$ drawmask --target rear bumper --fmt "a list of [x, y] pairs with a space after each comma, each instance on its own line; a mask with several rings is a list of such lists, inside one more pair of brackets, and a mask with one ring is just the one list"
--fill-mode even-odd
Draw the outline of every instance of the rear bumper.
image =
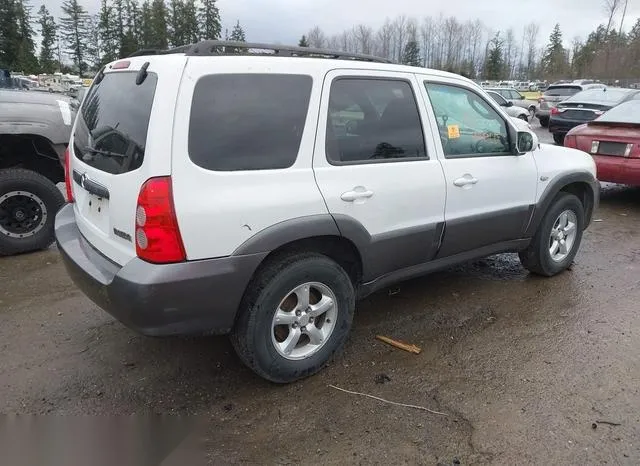
[[589, 122], [584, 120], [579, 120], [559, 119], [551, 118], [549, 122], [549, 132], [557, 134], [565, 134], [575, 127]]
[[615, 183], [633, 186], [640, 186], [640, 159], [633, 159], [622, 157], [595, 155], [593, 156], [597, 169], [597, 176], [600, 181], [610, 182]]
[[163, 265], [150, 264], [135, 257], [122, 267], [112, 262], [95, 250], [81, 234], [76, 224], [72, 205], [65, 205], [56, 217], [55, 228], [56, 240], [66, 268], [73, 281], [93, 302], [132, 329], [146, 335], [155, 336], [198, 334], [227, 334], [233, 326], [239, 305], [249, 280], [266, 253]]

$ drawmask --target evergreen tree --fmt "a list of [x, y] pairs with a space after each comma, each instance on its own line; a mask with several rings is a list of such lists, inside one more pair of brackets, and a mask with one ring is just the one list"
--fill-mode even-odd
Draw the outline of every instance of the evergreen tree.
[[86, 10], [79, 4], [78, 0], [66, 0], [62, 5], [62, 11], [64, 15], [60, 20], [61, 28], [61, 37], [69, 55], [73, 59], [74, 63], [77, 68], [80, 75], [84, 73], [87, 68], [86, 58], [85, 54], [89, 41], [89, 16]]
[[87, 70], [97, 70], [102, 64], [102, 46], [98, 24], [99, 24], [99, 15], [89, 16], [87, 23], [87, 30], [88, 38], [84, 56], [87, 63]]
[[504, 42], [500, 37], [499, 31], [490, 42], [484, 69], [484, 79], [493, 80], [500, 80], [504, 74], [505, 63], [503, 50], [504, 46]]
[[183, 0], [171, 0], [170, 5], [170, 9], [171, 9], [169, 21], [170, 29], [170, 41], [172, 46], [176, 47], [186, 44], [184, 26], [184, 4]]
[[406, 45], [404, 51], [402, 63], [406, 65], [413, 66], [420, 66], [420, 50], [417, 41], [411, 39]]
[[556, 24], [550, 36], [549, 41], [542, 59], [541, 64], [546, 76], [552, 77], [552, 78], [564, 76], [567, 72], [568, 65], [567, 60], [567, 54], [563, 46], [562, 33], [559, 24]]
[[195, 0], [185, 0], [183, 4], [182, 16], [183, 38], [183, 45], [198, 42], [200, 38], [200, 30], [198, 22], [198, 8], [196, 5]]
[[151, 6], [149, 30], [150, 41], [149, 45], [153, 48], [162, 49], [168, 48], [168, 39], [167, 24], [168, 12], [164, 2], [164, 0], [152, 0]]
[[229, 38], [229, 40], [233, 41], [242, 42], [246, 42], [245, 32], [244, 31], [239, 22], [238, 20], [236, 24], [237, 25], [235, 25]]
[[151, 28], [153, 21], [151, 7], [149, 3], [149, 0], [145, 0], [142, 4], [140, 12], [140, 27], [139, 40], [141, 48], [148, 48], [152, 47], [152, 42], [153, 32]]
[[117, 36], [115, 11], [113, 6], [109, 5], [107, 0], [102, 0], [98, 23], [98, 27], [100, 39], [102, 46], [102, 52], [101, 63], [104, 64], [116, 60], [118, 56], [119, 41]]
[[52, 73], [57, 69], [56, 48], [56, 26], [54, 18], [43, 4], [39, 9], [38, 16], [39, 14], [38, 22], [40, 26], [40, 33], [41, 39], [39, 63], [41, 72], [48, 73]]
[[16, 0], [0, 0], [0, 67], [14, 68], [17, 62], [17, 52], [19, 48], [19, 41], [20, 41], [17, 16]]
[[300, 40], [298, 44], [298, 46], [303, 47], [309, 47], [309, 44], [305, 35], [303, 35]]
[[18, 44], [16, 69], [28, 73], [33, 73], [37, 72], [38, 66], [38, 62], [35, 53], [35, 45], [32, 37], [34, 32], [32, 27], [31, 8], [27, 0], [16, 0], [16, 12], [18, 24], [19, 39]]
[[140, 11], [135, 0], [126, 0], [125, 7], [126, 9], [124, 17], [123, 34], [120, 41], [119, 54], [120, 57], [126, 57], [139, 49], [139, 35]]
[[203, 39], [216, 40], [220, 38], [221, 32], [221, 25], [219, 9], [216, 4], [216, 0], [202, 0], [202, 6], [199, 11], [200, 34]]

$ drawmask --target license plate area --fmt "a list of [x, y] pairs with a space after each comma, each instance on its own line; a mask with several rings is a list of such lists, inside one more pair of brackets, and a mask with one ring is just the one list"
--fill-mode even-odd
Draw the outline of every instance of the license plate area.
[[621, 157], [625, 157], [625, 152], [627, 148], [627, 143], [622, 143], [614, 142], [600, 141], [598, 144], [598, 148], [597, 155], [601, 155]]
[[81, 213], [85, 220], [104, 233], [108, 235], [109, 227], [109, 200], [89, 193], [87, 193], [84, 197], [81, 207]]

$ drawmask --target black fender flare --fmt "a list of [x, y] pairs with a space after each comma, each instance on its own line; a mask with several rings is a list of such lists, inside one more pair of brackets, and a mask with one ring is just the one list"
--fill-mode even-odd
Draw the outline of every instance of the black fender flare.
[[591, 203], [585, 207], [585, 230], [591, 222], [592, 216], [599, 203], [600, 185], [597, 179], [590, 173], [585, 171], [566, 174], [556, 178], [549, 183], [542, 194], [533, 211], [528, 225], [525, 231], [525, 236], [530, 237], [534, 236], [545, 214], [558, 193], [568, 186], [574, 183], [582, 183], [588, 186]]

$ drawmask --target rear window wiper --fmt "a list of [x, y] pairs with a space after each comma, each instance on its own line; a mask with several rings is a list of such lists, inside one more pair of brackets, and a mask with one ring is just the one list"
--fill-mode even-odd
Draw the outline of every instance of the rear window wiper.
[[93, 148], [87, 147], [80, 149], [84, 152], [90, 152], [90, 153], [103, 155], [109, 157], [119, 157], [123, 158], [127, 157], [127, 155], [120, 153], [104, 150]]

